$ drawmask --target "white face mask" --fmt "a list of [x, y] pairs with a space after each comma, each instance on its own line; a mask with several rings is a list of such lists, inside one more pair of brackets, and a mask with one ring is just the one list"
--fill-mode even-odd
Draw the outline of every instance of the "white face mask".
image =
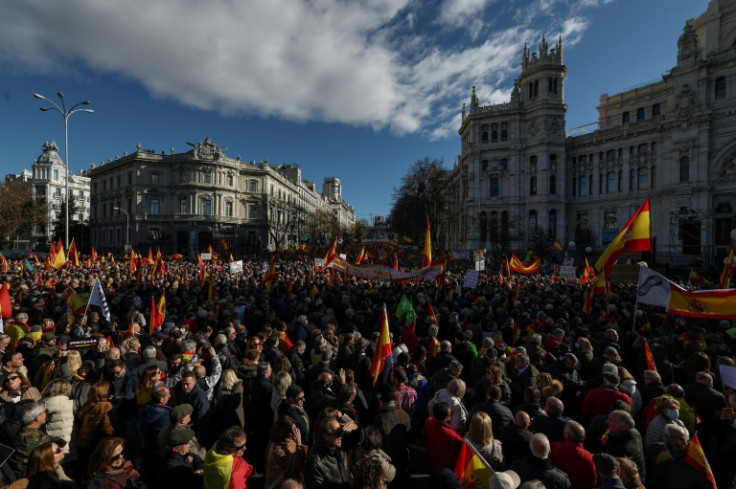
[[679, 416], [679, 410], [675, 409], [667, 409], [666, 411], [666, 415], [668, 418], [673, 420], [678, 418]]

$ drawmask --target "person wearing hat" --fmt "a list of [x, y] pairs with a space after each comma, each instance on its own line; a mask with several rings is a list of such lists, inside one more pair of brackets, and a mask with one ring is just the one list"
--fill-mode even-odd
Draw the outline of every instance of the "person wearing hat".
[[521, 483], [519, 475], [515, 472], [511, 470], [508, 470], [503, 472], [499, 471], [495, 472], [490, 478], [488, 482], [488, 489], [516, 489]]
[[593, 461], [601, 484], [595, 489], [624, 489], [625, 487], [620, 476], [620, 464], [616, 457], [613, 456], [606, 453], [598, 453], [593, 456]]
[[[169, 409], [169, 418], [170, 424], [164, 427], [158, 435], [158, 443], [159, 453], [163, 455], [167, 454], [167, 441], [169, 434], [172, 430], [188, 428], [191, 422], [191, 416], [194, 410], [193, 406], [189, 404], [180, 404]], [[206, 455], [206, 449], [200, 445], [196, 437], [191, 440], [190, 444], [192, 452], [197, 454], [201, 459]]]
[[620, 381], [618, 374], [610, 372], [603, 373], [603, 383], [602, 387], [591, 389], [586, 395], [583, 401], [582, 414], [589, 421], [595, 416], [607, 414], [611, 409], [612, 404], [617, 400], [623, 400], [631, 407], [633, 403], [632, 397], [616, 389]]
[[[194, 432], [186, 427], [169, 431], [166, 442], [168, 449], [160, 477], [159, 482], [168, 486], [177, 488], [198, 489], [203, 487], [203, 461], [196, 453], [191, 452], [191, 442], [194, 438]], [[154, 477], [148, 480], [153, 481]]]

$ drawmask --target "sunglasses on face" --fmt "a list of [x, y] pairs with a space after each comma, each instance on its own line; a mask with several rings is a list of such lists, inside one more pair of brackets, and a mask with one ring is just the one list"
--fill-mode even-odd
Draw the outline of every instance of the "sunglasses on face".
[[20, 377], [18, 376], [13, 376], [5, 378], [9, 381], [20, 379]]
[[112, 461], [116, 461], [120, 460], [124, 458], [124, 453], [121, 452], [121, 453], [113, 457], [112, 456]]

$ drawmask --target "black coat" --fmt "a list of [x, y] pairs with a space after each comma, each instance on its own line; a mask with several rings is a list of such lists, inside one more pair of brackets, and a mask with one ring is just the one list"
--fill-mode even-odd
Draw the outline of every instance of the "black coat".
[[475, 405], [468, 416], [468, 426], [473, 414], [480, 411], [487, 413], [490, 417], [492, 421], [493, 436], [500, 439], [502, 431], [506, 426], [511, 426], [514, 422], [514, 416], [511, 410], [496, 400], [486, 400], [485, 402]]
[[632, 459], [636, 463], [642, 482], [646, 481], [646, 466], [641, 436], [634, 430], [629, 431], [613, 432], [609, 434], [608, 439], [600, 450], [616, 457], [621, 457], [626, 456]]
[[546, 489], [571, 489], [572, 487], [569, 477], [563, 472], [554, 466], [554, 464], [548, 459], [542, 459], [532, 456], [530, 456], [522, 460], [518, 460], [511, 465], [511, 470], [515, 471], [519, 476], [522, 483], [532, 480], [537, 479], [541, 481]]
[[512, 424], [503, 428], [501, 434], [500, 438], [503, 444], [503, 449], [507, 460], [511, 461], [525, 458], [531, 454], [529, 446], [533, 433], [527, 429], [520, 428], [514, 424]]

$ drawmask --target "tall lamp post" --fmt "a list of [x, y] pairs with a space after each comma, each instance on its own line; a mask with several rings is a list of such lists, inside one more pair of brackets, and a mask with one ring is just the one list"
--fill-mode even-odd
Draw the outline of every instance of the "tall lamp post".
[[126, 253], [128, 251], [130, 247], [129, 238], [129, 213], [123, 209], [119, 207], [113, 207], [113, 209], [124, 213], [126, 217], [126, 242], [125, 249]]
[[64, 120], [65, 136], [65, 165], [66, 169], [65, 174], [65, 237], [66, 247], [69, 248], [69, 167], [68, 134], [68, 119], [75, 113], [79, 112], [94, 113], [94, 110], [86, 108], [77, 108], [81, 106], [86, 106], [90, 104], [90, 100], [80, 102], [67, 109], [62, 92], [57, 92], [61, 105], [38, 93], [34, 93], [33, 96], [38, 99], [43, 100], [51, 104], [54, 107], [39, 107], [42, 112], [54, 110], [61, 114]]

